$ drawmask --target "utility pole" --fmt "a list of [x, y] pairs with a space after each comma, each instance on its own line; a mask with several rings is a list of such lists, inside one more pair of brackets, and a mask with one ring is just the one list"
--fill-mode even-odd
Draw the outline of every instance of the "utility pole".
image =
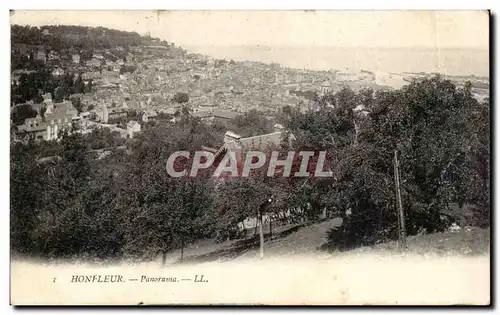
[[260, 258], [263, 258], [264, 256], [264, 242], [263, 225], [263, 215], [261, 211], [259, 211], [259, 224], [260, 242]]
[[260, 258], [263, 258], [264, 256], [264, 241], [263, 222], [263, 216], [265, 208], [272, 202], [272, 198], [269, 198], [266, 202], [260, 205], [258, 213], [259, 228], [260, 240]]
[[406, 249], [406, 236], [404, 216], [401, 194], [400, 183], [399, 163], [397, 150], [394, 150], [394, 176], [395, 180], [396, 198], [396, 202], [397, 202], [396, 206], [398, 217], [398, 241], [399, 249]]

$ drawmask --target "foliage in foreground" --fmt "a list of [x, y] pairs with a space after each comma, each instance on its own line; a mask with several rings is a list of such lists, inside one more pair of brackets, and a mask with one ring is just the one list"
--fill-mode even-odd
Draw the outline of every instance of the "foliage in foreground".
[[[180, 124], [147, 128], [136, 138], [128, 140], [124, 150], [117, 149], [104, 159], [96, 159], [91, 150], [109, 145], [123, 145], [114, 134], [97, 131], [88, 136], [65, 135], [60, 143], [39, 146], [11, 144], [11, 248], [17, 252], [48, 257], [64, 257], [85, 256], [105, 258], [132, 257], [146, 259], [184, 246], [198, 238], [214, 236], [214, 232], [232, 230], [247, 217], [252, 217], [264, 212], [277, 217], [286, 212], [291, 222], [314, 220], [325, 210], [329, 216], [340, 216], [345, 220], [342, 227], [329, 233], [330, 241], [338, 247], [345, 248], [380, 242], [395, 237], [397, 227], [392, 158], [395, 150], [399, 151], [403, 204], [409, 234], [440, 231], [449, 224], [450, 218], [442, 212], [452, 203], [475, 204], [487, 225], [490, 211], [489, 103], [479, 104], [472, 96], [470, 86], [460, 89], [439, 77], [412, 84], [397, 91], [375, 93], [368, 89], [356, 93], [348, 89], [321, 97], [315, 106], [319, 110], [302, 113], [293, 108], [284, 115], [284, 123], [297, 139], [293, 150], [327, 150], [334, 178], [312, 179], [255, 177], [216, 184], [209, 176], [188, 179], [168, 178], [165, 169], [165, 162], [172, 152], [180, 150], [195, 151], [203, 145], [218, 147], [224, 131], [221, 125], [208, 126], [187, 115]], [[231, 123], [236, 132], [250, 133], [250, 127], [240, 118]], [[268, 130], [267, 122], [251, 113], [252, 123], [257, 130]]]

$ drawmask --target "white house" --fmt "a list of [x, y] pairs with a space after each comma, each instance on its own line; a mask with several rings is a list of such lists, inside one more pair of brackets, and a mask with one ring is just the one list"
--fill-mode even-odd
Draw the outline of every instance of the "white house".
[[127, 130], [128, 136], [129, 138], [133, 138], [134, 134], [141, 131], [141, 125], [136, 121], [132, 121], [134, 120], [127, 122]]
[[64, 75], [64, 70], [59, 67], [57, 67], [53, 69], [52, 74], [54, 76], [60, 76]]
[[344, 70], [338, 71], [336, 74], [336, 80], [340, 82], [355, 81], [359, 80], [359, 72], [357, 71], [352, 71], [348, 69], [346, 69]]
[[74, 54], [73, 53], [72, 58], [73, 63], [78, 64], [80, 63], [80, 55], [78, 54]]
[[141, 116], [141, 120], [146, 123], [147, 122], [156, 118], [157, 118], [157, 113], [153, 110], [144, 110]]

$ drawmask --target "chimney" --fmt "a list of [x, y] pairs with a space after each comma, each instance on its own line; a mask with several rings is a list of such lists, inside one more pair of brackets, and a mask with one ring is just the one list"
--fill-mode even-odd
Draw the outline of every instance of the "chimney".
[[230, 131], [227, 131], [224, 136], [224, 143], [232, 141], [236, 142], [240, 140], [241, 136], [237, 134]]

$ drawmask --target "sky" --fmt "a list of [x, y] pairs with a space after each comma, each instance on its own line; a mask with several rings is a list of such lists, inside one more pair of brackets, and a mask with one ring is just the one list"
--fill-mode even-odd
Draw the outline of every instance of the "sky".
[[61, 24], [92, 26], [101, 26], [129, 31], [136, 31], [142, 35], [148, 32], [153, 36], [161, 38], [186, 48], [195, 46], [199, 47], [245, 45], [280, 47], [286, 46], [303, 47], [319, 46], [328, 47], [402, 48], [462, 48], [488, 50], [489, 40], [489, 17], [487, 11], [163, 11], [159, 13], [155, 11], [16, 11], [11, 16], [11, 24], [27, 24], [35, 26]]

